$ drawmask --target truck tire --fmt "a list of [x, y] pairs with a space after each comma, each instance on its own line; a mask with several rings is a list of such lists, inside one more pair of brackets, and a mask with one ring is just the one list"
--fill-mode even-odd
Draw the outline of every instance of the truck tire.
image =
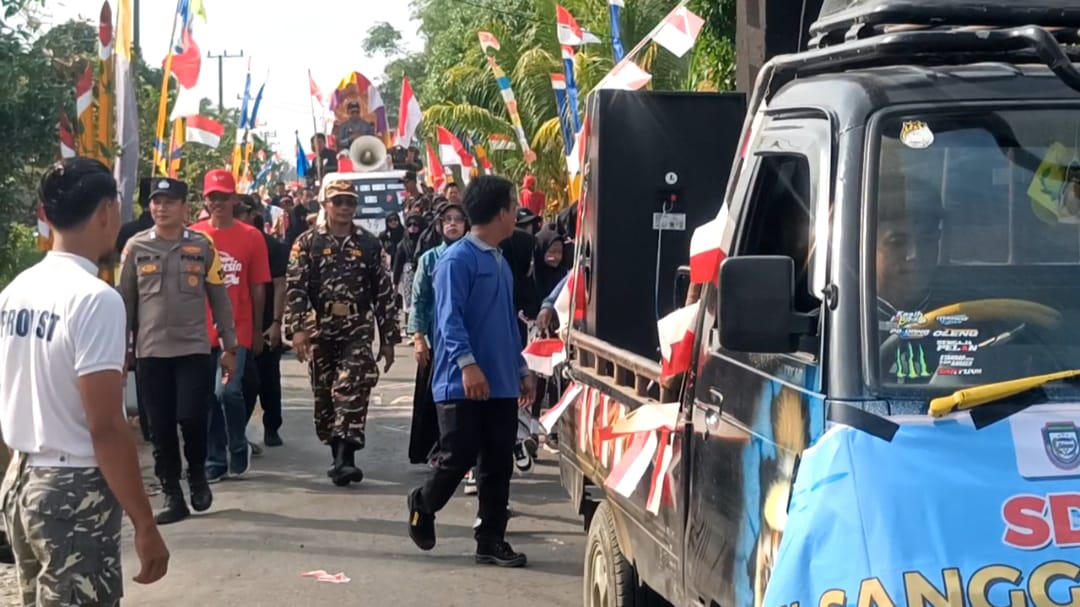
[[596, 509], [589, 529], [584, 567], [583, 607], [633, 607], [636, 603], [637, 587], [634, 568], [620, 550], [617, 539], [614, 520], [609, 504], [603, 501]]

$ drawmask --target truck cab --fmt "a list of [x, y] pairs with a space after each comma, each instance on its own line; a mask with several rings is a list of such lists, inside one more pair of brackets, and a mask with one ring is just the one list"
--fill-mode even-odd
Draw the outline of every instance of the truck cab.
[[[1021, 493], [1067, 495], [1041, 549], [1079, 562], [1080, 464], [1080, 384], [1068, 380], [1080, 366], [1080, 73], [1074, 68], [1080, 7], [1064, 0], [1005, 1], [827, 0], [811, 31], [808, 51], [772, 59], [760, 72], [724, 200], [715, 244], [725, 257], [694, 303], [693, 350], [688, 370], [667, 378], [659, 361], [637, 356], [595, 338], [580, 323], [568, 332], [572, 404], [558, 421], [562, 481], [588, 528], [583, 604], [760, 607], [855, 604], [901, 605], [905, 593], [867, 594], [857, 586], [845, 595], [770, 593], [777, 562], [785, 562], [783, 584], [815, 588], [835, 571], [921, 566], [949, 552], [947, 526], [971, 523], [994, 542], [1018, 527], [1000, 514], [1007, 495], [990, 494], [994, 471], [951, 476], [965, 515], [932, 500], [913, 503], [926, 527], [919, 538], [884, 534], [890, 545], [860, 546], [850, 561], [811, 562], [827, 552], [821, 530], [875, 527], [873, 513], [899, 507], [891, 490], [917, 496], [920, 483], [899, 473], [878, 493], [856, 493], [861, 518], [856, 526], [839, 504], [829, 511], [826, 486], [842, 485], [849, 469], [800, 487], [805, 468], [826, 436], [835, 442], [838, 426], [874, 440], [844, 439], [877, 457], [913, 427], [947, 433], [950, 424], [983, 430], [963, 440], [991, 441], [1010, 456], [999, 467], [1001, 484]], [[1025, 588], [1033, 604], [1077, 596], [1080, 572], [1065, 567], [1056, 590]], [[909, 604], [957, 605], [939, 575], [920, 596], [903, 576]], [[1011, 415], [1039, 410], [1056, 414], [1023, 442]], [[1028, 577], [1024, 553], [985, 553], [970, 545], [966, 557], [995, 559]], [[956, 584], [973, 604], [992, 604], [973, 589], [973, 571], [958, 566]], [[813, 511], [815, 528], [787, 537], [788, 523]], [[1050, 463], [1042, 473], [1026, 473], [1035, 454]], [[954, 408], [990, 403], [960, 418]], [[1008, 583], [993, 600], [1015, 601]], [[948, 448], [925, 438], [928, 451]]]

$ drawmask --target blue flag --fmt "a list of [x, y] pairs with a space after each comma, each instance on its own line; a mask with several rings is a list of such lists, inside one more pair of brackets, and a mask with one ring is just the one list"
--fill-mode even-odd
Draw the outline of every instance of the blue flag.
[[625, 54], [621, 39], [620, 14], [625, 0], [609, 0], [610, 25], [614, 62], [617, 64], [622, 60]]
[[833, 427], [802, 455], [786, 515], [780, 510], [783, 534], [762, 607], [927, 606], [1042, 606], [1075, 604], [1080, 594], [1080, 429], [1080, 404], [1038, 404], [990, 424], [976, 424], [968, 412], [934, 420], [926, 416], [893, 417], [899, 426], [891, 442], [845, 426]]
[[310, 170], [310, 165], [303, 148], [297, 132], [296, 139], [296, 168], [298, 177], [305, 177]]
[[239, 120], [239, 129], [250, 129], [255, 127], [249, 120], [249, 105], [250, 97], [251, 75], [249, 70], [246, 77]]
[[254, 130], [257, 126], [256, 121], [258, 112], [260, 107], [266, 82], [264, 82], [260, 87], [256, 95], [250, 115], [247, 121], [247, 127]]

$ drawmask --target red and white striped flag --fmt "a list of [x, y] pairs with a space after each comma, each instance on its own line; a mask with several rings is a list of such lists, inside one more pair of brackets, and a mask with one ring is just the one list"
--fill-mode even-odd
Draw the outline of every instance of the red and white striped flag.
[[529, 343], [522, 353], [528, 368], [538, 374], [550, 377], [554, 375], [554, 368], [566, 360], [565, 346], [561, 338], [538, 339]]
[[224, 125], [208, 117], [197, 115], [185, 118], [185, 133], [187, 142], [203, 144], [212, 148], [217, 148], [224, 133]]
[[724, 205], [716, 218], [698, 227], [692, 235], [690, 246], [690, 279], [692, 284], [703, 284], [713, 282], [718, 279], [719, 267], [726, 255], [723, 246], [723, 240], [727, 224], [728, 206]]
[[659, 343], [661, 350], [661, 379], [665, 380], [688, 370], [692, 359], [695, 336], [696, 321], [700, 305], [699, 301], [688, 306], [675, 310], [660, 320], [657, 324]]
[[437, 127], [440, 159], [444, 165], [458, 165], [467, 168], [472, 168], [472, 156], [468, 153], [459, 139], [451, 132], [440, 125]]
[[411, 144], [417, 129], [422, 119], [422, 112], [407, 76], [403, 80], [399, 107], [400, 111], [395, 141], [396, 145], [407, 146]]
[[574, 404], [584, 389], [583, 384], [573, 383], [563, 394], [557, 404], [546, 412], [540, 417], [539, 422], [545, 433], [549, 433], [554, 430], [555, 425], [565, 412], [568, 409]]

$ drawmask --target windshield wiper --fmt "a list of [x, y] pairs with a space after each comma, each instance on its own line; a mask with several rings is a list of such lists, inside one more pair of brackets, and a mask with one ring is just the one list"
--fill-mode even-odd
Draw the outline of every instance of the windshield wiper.
[[948, 414], [956, 410], [966, 410], [1020, 394], [1059, 380], [1080, 377], [1080, 369], [1076, 369], [1022, 378], [961, 389], [954, 392], [950, 395], [936, 398], [930, 401], [930, 414], [935, 417], [940, 417]]

